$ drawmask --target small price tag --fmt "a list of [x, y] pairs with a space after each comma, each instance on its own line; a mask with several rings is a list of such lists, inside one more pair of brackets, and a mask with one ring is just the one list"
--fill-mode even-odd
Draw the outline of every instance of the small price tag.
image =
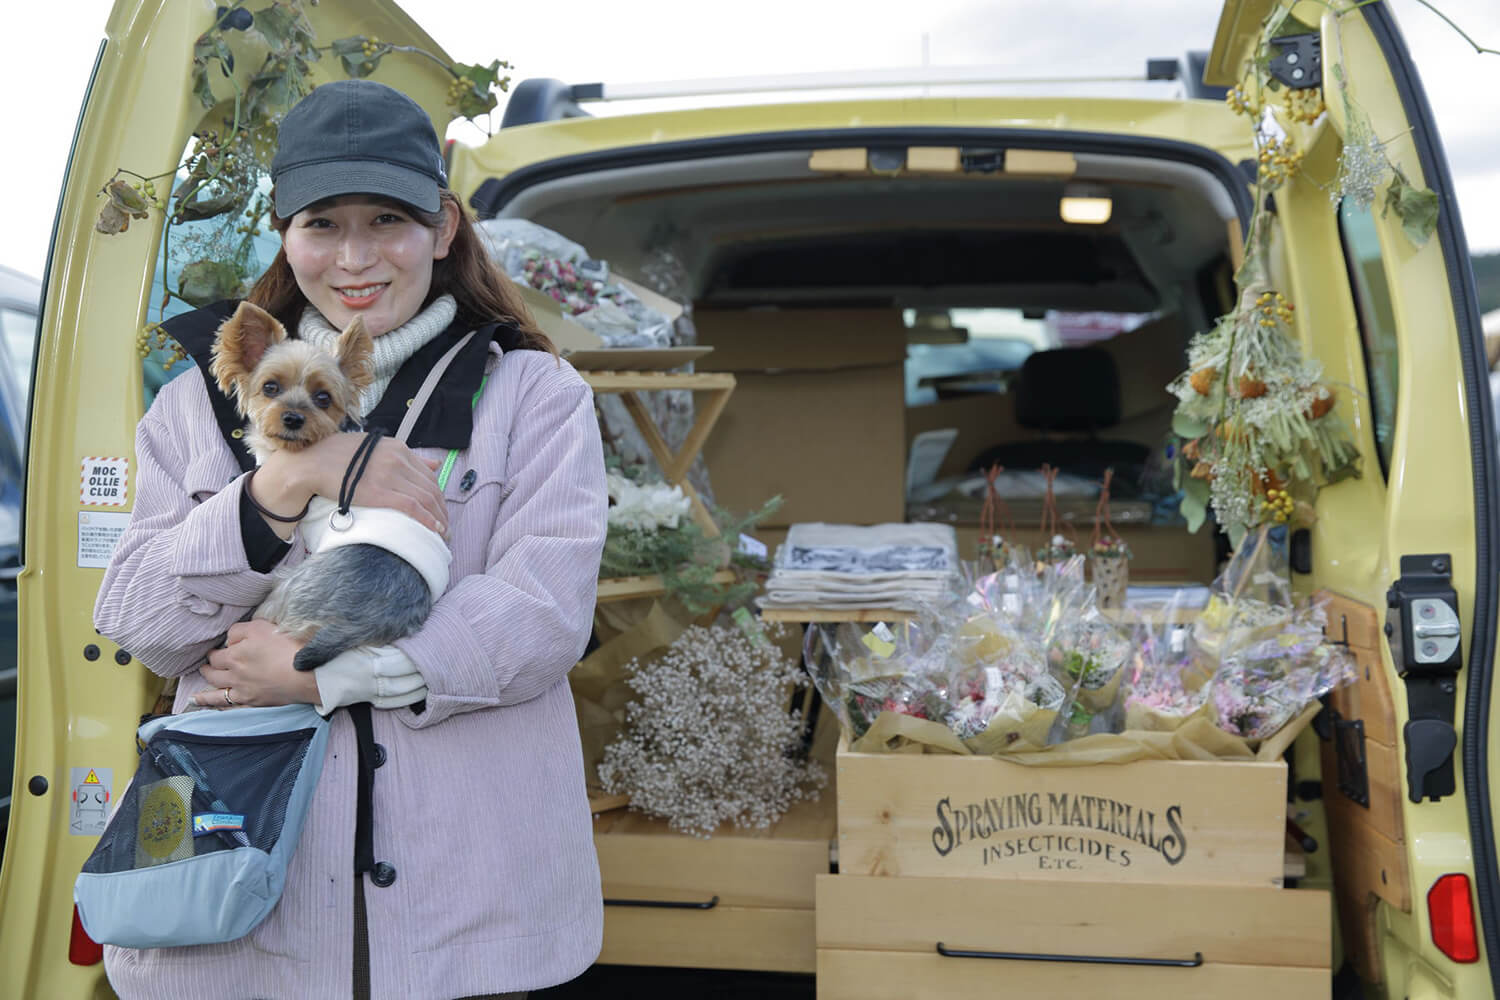
[[985, 701], [991, 701], [1003, 687], [1003, 678], [999, 666], [985, 666], [984, 671], [986, 678], [986, 684]]
[[862, 641], [871, 651], [875, 656], [882, 659], [890, 657], [895, 652], [895, 638], [893, 634], [884, 622], [878, 622], [873, 629], [862, 637]]
[[738, 549], [741, 553], [754, 558], [764, 559], [768, 558], [768, 548], [766, 544], [748, 535], [741, 533], [738, 539]]
[[1187, 639], [1187, 631], [1185, 627], [1177, 626], [1172, 629], [1170, 641], [1171, 652], [1175, 654], [1180, 654], [1185, 652]]

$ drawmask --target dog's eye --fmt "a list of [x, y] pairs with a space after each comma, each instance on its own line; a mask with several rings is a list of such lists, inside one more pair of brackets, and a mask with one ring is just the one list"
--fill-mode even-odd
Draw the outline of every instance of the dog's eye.
[[267, 381], [262, 387], [262, 395], [273, 398], [280, 393], [280, 387], [278, 383], [274, 381]]
[[332, 404], [332, 398], [329, 392], [325, 391], [317, 391], [312, 397], [314, 404], [320, 409], [326, 409]]

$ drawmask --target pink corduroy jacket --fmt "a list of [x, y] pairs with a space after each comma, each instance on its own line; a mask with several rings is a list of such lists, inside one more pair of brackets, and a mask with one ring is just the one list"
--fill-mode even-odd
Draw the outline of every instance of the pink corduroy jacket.
[[[601, 445], [590, 389], [570, 366], [541, 351], [501, 351], [492, 344], [470, 447], [459, 454], [446, 488], [453, 555], [450, 584], [419, 633], [398, 644], [419, 667], [429, 691], [422, 714], [404, 708], [374, 713], [374, 737], [386, 752], [373, 792], [375, 859], [393, 865], [397, 878], [385, 889], [365, 880], [372, 991], [375, 998], [451, 998], [540, 988], [574, 978], [596, 959], [602, 941], [602, 900], [576, 720], [566, 675], [584, 651], [590, 629], [608, 507]], [[95, 626], [161, 676], [181, 675], [177, 711], [204, 685], [195, 669], [226, 631], [266, 597], [272, 579], [249, 569], [240, 532], [239, 506], [243, 477], [215, 422], [202, 376], [193, 370], [166, 385], [138, 427], [139, 488], [130, 524], [107, 570], [95, 609]], [[107, 975], [122, 998], [332, 998], [349, 996], [352, 971], [356, 751], [348, 713], [334, 714], [328, 758], [278, 906], [252, 934], [234, 943], [153, 950], [106, 949]], [[297, 542], [285, 560], [306, 556]]]

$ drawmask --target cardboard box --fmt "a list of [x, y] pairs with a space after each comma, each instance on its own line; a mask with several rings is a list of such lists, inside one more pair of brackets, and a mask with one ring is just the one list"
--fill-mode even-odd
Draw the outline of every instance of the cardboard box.
[[738, 385], [703, 451], [718, 504], [733, 511], [753, 510], [774, 494], [783, 496], [783, 506], [766, 525], [781, 526], [810, 521], [869, 524], [904, 520], [905, 429], [904, 382], [906, 331], [899, 312], [892, 310], [705, 310], [694, 315], [700, 343], [715, 350], [698, 363], [699, 370], [735, 372]]
[[851, 753], [842, 745], [837, 754], [837, 777], [840, 873], [854, 875], [1067, 880], [1071, 881], [1261, 886], [1280, 887], [1284, 879], [1286, 770], [1285, 762], [1144, 760], [1130, 763], [1059, 767], [1029, 766], [983, 756]]

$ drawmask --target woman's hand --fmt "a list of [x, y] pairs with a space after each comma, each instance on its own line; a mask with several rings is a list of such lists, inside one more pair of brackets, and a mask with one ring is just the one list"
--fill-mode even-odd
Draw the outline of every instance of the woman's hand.
[[[354, 492], [354, 504], [394, 509], [447, 537], [448, 523], [446, 504], [437, 485], [436, 470], [439, 463], [421, 458], [399, 441], [384, 437], [378, 441]], [[256, 500], [273, 511], [293, 513], [303, 508], [313, 494], [337, 500], [349, 464], [365, 435], [361, 433], [338, 433], [298, 452], [278, 452], [270, 456], [256, 474], [253, 485]]]
[[293, 665], [293, 657], [305, 644], [277, 630], [273, 624], [261, 618], [232, 625], [227, 634], [226, 646], [210, 652], [207, 664], [200, 668], [200, 674], [212, 687], [194, 694], [195, 703], [203, 707], [221, 709], [230, 707], [251, 706], [263, 707], [303, 703], [316, 705], [321, 702], [314, 671], [298, 672]]

